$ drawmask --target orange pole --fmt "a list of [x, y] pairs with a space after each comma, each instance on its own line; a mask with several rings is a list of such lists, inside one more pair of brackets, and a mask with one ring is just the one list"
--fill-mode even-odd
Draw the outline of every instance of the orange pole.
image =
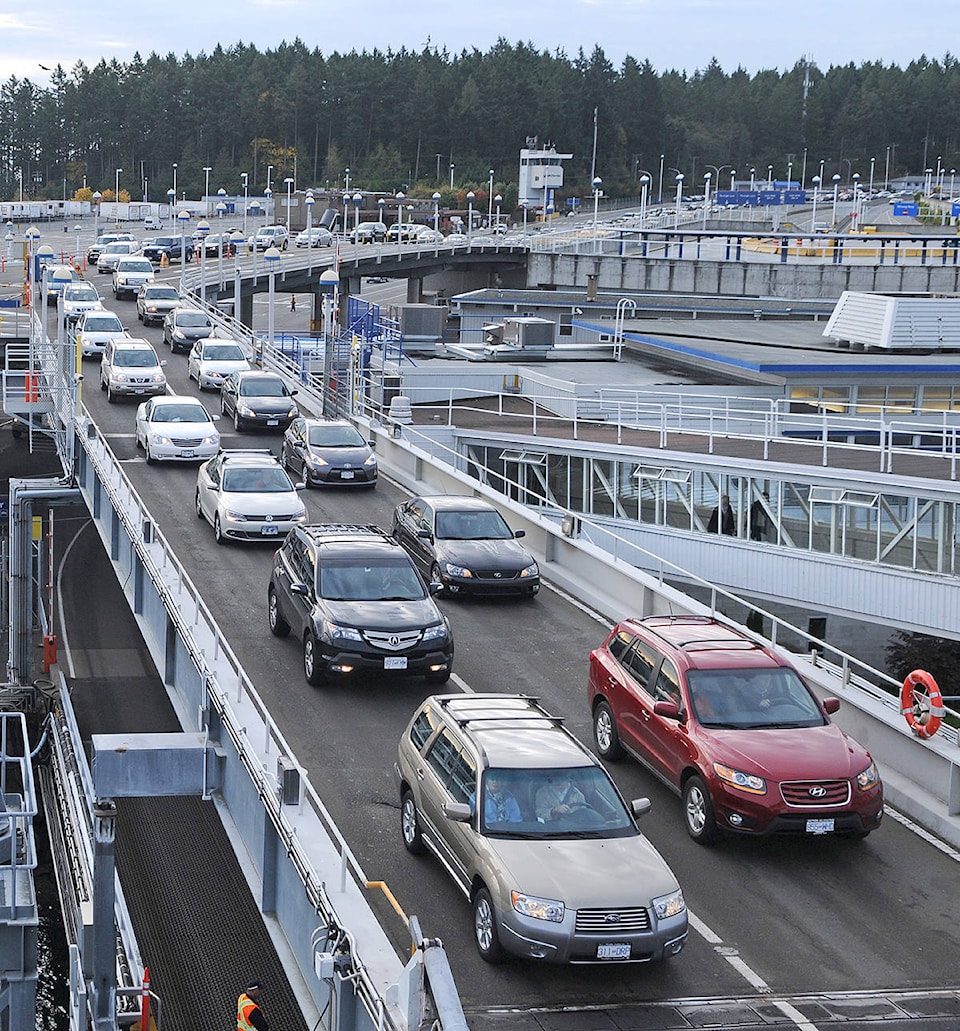
[[141, 1021], [140, 1025], [141, 1031], [149, 1031], [150, 1023], [150, 997], [149, 988], [150, 982], [149, 967], [145, 967], [144, 972], [143, 987], [141, 1003]]

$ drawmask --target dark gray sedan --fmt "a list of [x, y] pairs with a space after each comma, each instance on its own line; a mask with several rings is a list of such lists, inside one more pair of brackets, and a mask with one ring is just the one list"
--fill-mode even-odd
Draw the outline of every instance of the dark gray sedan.
[[190, 351], [197, 340], [211, 336], [214, 331], [213, 323], [206, 313], [197, 309], [181, 306], [167, 313], [163, 322], [163, 339], [170, 347], [173, 353]]
[[221, 414], [232, 417], [235, 430], [239, 432], [248, 428], [286, 429], [299, 414], [299, 410], [293, 398], [297, 391], [289, 388], [281, 376], [273, 373], [253, 370], [232, 373], [224, 381], [221, 387]]
[[394, 513], [393, 534], [429, 580], [442, 583], [444, 593], [451, 596], [518, 596], [531, 598], [539, 592], [540, 578], [537, 562], [517, 540], [525, 534], [522, 530], [514, 532], [495, 508], [481, 498], [451, 495], [444, 496], [416, 497], [398, 506]]
[[378, 472], [377, 460], [370, 445], [353, 424], [346, 420], [330, 420], [301, 417], [295, 419], [285, 432], [281, 450], [281, 462], [288, 469], [299, 476], [309, 486], [334, 485], [376, 487]]

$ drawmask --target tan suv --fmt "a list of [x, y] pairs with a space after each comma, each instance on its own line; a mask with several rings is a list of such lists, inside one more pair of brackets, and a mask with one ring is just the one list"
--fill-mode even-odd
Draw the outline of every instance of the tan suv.
[[472, 905], [475, 943], [483, 960], [497, 963], [506, 953], [553, 963], [634, 963], [660, 960], [679, 953], [686, 942], [688, 919], [683, 895], [673, 872], [635, 823], [651, 806], [646, 798], [626, 804], [598, 759], [533, 698], [502, 694], [430, 696], [421, 704], [401, 738], [395, 770], [401, 803], [401, 827], [404, 846], [413, 854], [433, 851]]
[[152, 345], [144, 339], [128, 337], [120, 337], [106, 342], [101, 361], [100, 382], [101, 390], [106, 391], [108, 402], [113, 403], [117, 397], [134, 396], [143, 398], [165, 393], [167, 385], [166, 377], [162, 367], [167, 363], [160, 361]]

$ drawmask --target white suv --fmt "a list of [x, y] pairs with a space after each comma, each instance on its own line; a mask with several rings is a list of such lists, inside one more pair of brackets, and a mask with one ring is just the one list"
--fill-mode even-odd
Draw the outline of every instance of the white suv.
[[280, 250], [286, 250], [288, 243], [288, 233], [286, 227], [281, 225], [272, 225], [263, 227], [257, 231], [252, 241], [252, 250], [265, 250], [272, 246], [276, 247]]
[[113, 290], [115, 298], [119, 299], [126, 295], [135, 296], [143, 285], [152, 282], [155, 277], [153, 265], [147, 258], [137, 256], [122, 258], [118, 263], [113, 273]]
[[166, 363], [160, 361], [153, 347], [148, 341], [138, 338], [119, 338], [107, 342], [101, 360], [100, 385], [102, 390], [106, 391], [108, 402], [113, 403], [117, 397], [126, 396], [146, 397], [165, 393], [167, 385], [166, 377], [162, 367]]

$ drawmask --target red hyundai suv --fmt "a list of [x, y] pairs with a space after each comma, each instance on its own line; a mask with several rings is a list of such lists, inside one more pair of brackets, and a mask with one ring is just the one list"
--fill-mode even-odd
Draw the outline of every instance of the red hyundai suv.
[[878, 770], [869, 753], [829, 720], [841, 702], [832, 696], [819, 701], [796, 670], [771, 648], [714, 618], [683, 615], [622, 620], [590, 656], [589, 695], [597, 751], [604, 759], [615, 760], [628, 751], [682, 797], [688, 833], [699, 844], [713, 844], [723, 831], [762, 835], [778, 833], [864, 837], [882, 822], [883, 792]]

